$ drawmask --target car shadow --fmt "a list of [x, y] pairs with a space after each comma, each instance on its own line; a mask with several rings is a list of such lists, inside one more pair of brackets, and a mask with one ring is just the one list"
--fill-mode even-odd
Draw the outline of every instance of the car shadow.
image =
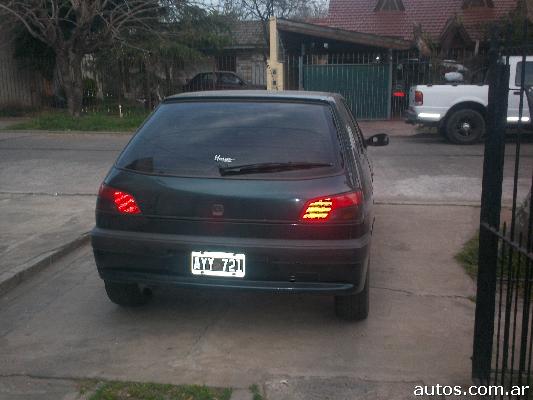
[[278, 293], [235, 291], [224, 289], [184, 289], [169, 287], [154, 288], [151, 301], [142, 308], [130, 310], [131, 311], [163, 317], [167, 314], [187, 319], [202, 316], [210, 316], [224, 314], [227, 319], [230, 315], [232, 320], [248, 320], [258, 318], [283, 321], [291, 320], [298, 321], [320, 320], [329, 322], [338, 320], [335, 316], [334, 311], [333, 296], [325, 296], [283, 293]]

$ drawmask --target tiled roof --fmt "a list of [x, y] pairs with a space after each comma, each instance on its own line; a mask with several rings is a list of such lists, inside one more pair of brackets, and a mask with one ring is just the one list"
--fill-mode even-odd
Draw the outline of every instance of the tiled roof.
[[457, 17], [458, 21], [462, 22], [472, 40], [483, 39], [483, 24], [502, 18], [517, 7], [517, 0], [493, 0], [494, 7], [474, 7], [462, 9], [463, 0], [402, 0], [406, 11], [374, 11], [378, 0], [330, 0], [329, 12], [327, 17], [319, 22], [319, 24], [354, 31], [402, 38], [406, 40], [413, 40], [413, 27], [421, 23], [423, 32], [429, 35], [433, 40], [438, 41], [448, 21], [452, 18]]
[[232, 44], [227, 47], [238, 48], [258, 48], [265, 47], [265, 43], [263, 37], [263, 29], [261, 21], [237, 21], [231, 28], [231, 32]]

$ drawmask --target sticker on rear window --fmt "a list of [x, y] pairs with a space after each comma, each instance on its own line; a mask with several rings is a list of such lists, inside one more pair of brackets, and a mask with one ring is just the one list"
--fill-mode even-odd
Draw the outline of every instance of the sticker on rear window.
[[214, 160], [217, 162], [221, 162], [230, 163], [236, 160], [233, 158], [228, 157], [224, 157], [220, 155], [216, 154], [218, 155], [215, 155]]

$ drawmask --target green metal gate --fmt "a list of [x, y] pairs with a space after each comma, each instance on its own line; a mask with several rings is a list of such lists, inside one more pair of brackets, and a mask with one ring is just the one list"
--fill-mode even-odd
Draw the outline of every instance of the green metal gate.
[[339, 93], [345, 98], [353, 113], [358, 119], [389, 119], [391, 97], [389, 64], [330, 64], [328, 65], [303, 65], [303, 88], [307, 91], [318, 91]]

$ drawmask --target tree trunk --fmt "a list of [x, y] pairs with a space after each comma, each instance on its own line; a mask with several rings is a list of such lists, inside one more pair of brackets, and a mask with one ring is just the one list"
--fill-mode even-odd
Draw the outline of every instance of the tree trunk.
[[60, 70], [61, 80], [67, 99], [68, 110], [70, 115], [78, 118], [81, 114], [83, 94], [82, 61], [83, 55], [71, 51], [57, 52], [57, 62]]

